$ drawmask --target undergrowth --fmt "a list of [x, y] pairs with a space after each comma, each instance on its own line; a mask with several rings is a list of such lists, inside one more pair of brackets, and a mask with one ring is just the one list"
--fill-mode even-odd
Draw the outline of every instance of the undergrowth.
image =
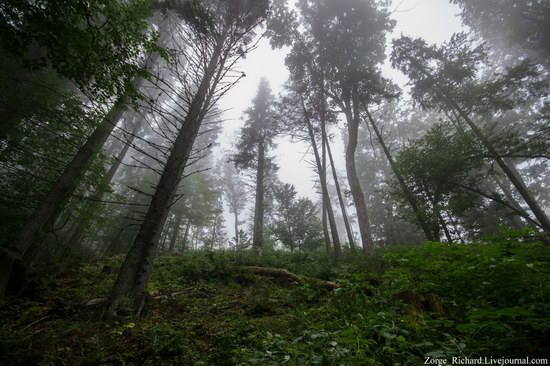
[[[179, 256], [158, 256], [149, 290], [153, 299], [142, 319], [122, 318], [112, 324], [101, 321], [99, 307], [83, 306], [88, 300], [107, 296], [122, 258], [114, 258], [72, 266], [57, 274], [36, 276], [39, 284], [31, 297], [7, 300], [0, 307], [0, 365], [87, 365], [109, 364], [118, 365], [420, 365], [428, 355], [433, 358], [470, 357], [546, 357], [550, 344], [550, 286], [549, 277], [550, 248], [540, 243], [521, 243], [511, 238], [486, 244], [458, 245], [427, 243], [419, 247], [380, 250], [376, 258], [367, 258], [347, 254], [338, 262], [320, 253], [269, 252], [264, 258], [256, 258], [251, 253], [230, 251], [192, 252]], [[284, 268], [299, 275], [337, 282], [339, 288], [329, 292], [312, 282], [295, 282], [247, 272], [249, 266]]]

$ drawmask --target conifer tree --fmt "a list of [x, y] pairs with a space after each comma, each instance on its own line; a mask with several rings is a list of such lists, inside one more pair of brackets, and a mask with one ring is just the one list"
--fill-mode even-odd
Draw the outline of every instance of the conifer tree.
[[258, 256], [262, 255], [264, 228], [264, 220], [266, 181], [266, 176], [272, 173], [277, 168], [268, 154], [269, 149], [274, 148], [274, 139], [277, 133], [277, 127], [274, 118], [274, 97], [267, 81], [264, 77], [259, 84], [257, 93], [252, 102], [252, 106], [245, 112], [248, 117], [245, 124], [241, 131], [239, 141], [237, 145], [237, 153], [234, 155], [233, 160], [238, 168], [254, 170], [256, 175], [255, 182], [255, 198], [253, 228], [253, 238], [252, 242], [255, 252]]

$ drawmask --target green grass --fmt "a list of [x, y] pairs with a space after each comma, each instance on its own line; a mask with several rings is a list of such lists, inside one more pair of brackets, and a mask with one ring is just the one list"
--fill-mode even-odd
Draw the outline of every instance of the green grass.
[[[123, 258], [82, 264], [56, 276], [41, 276], [41, 285], [33, 299], [11, 299], [0, 307], [0, 364], [85, 365], [111, 364], [140, 365], [422, 365], [425, 356], [448, 358], [455, 356], [482, 357], [545, 357], [550, 346], [550, 275], [550, 247], [535, 243], [519, 243], [509, 240], [489, 244], [455, 245], [428, 243], [420, 247], [381, 250], [376, 258], [346, 257], [337, 263], [322, 254], [273, 252], [259, 259], [248, 253], [224, 252], [195, 252], [180, 256], [162, 256], [158, 258], [149, 291], [155, 297], [143, 319], [122, 318], [111, 324], [99, 320], [99, 310], [87, 309], [79, 304], [93, 298], [106, 296], [115, 275], [102, 272], [105, 265], [117, 267]], [[339, 282], [340, 287], [330, 292], [318, 287], [315, 282], [301, 284], [249, 273], [242, 268], [249, 265], [284, 268], [301, 275]]]

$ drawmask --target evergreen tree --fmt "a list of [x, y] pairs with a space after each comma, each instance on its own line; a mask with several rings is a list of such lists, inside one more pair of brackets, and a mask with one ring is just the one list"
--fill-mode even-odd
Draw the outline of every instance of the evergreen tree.
[[187, 105], [185, 118], [177, 133], [151, 201], [137, 235], [119, 273], [108, 300], [109, 304], [105, 316], [114, 316], [129, 297], [133, 308], [138, 314], [142, 311], [147, 294], [146, 290], [160, 235], [172, 203], [184, 169], [188, 163], [193, 145], [205, 116], [212, 108], [214, 104], [233, 84], [221, 86], [221, 82], [231, 69], [233, 64], [246, 53], [244, 49], [252, 39], [255, 29], [265, 18], [269, 1], [252, 2], [237, 0], [231, 1], [213, 1], [209, 9], [215, 21], [206, 31], [190, 27], [188, 31], [190, 35], [189, 41], [193, 43], [190, 57], [197, 57], [200, 61], [192, 65], [195, 69], [193, 79], [197, 81], [195, 87], [186, 89], [186, 94], [179, 96]]
[[265, 200], [266, 182], [266, 176], [273, 173], [276, 167], [272, 160], [268, 155], [268, 150], [274, 147], [274, 139], [277, 133], [277, 126], [274, 119], [274, 99], [268, 82], [264, 77], [259, 84], [257, 93], [252, 102], [252, 106], [246, 111], [247, 119], [245, 124], [240, 133], [240, 137], [236, 147], [238, 152], [233, 156], [233, 160], [238, 168], [254, 170], [256, 174], [255, 183], [255, 197], [252, 244], [257, 255], [261, 256], [263, 243], [264, 229]]

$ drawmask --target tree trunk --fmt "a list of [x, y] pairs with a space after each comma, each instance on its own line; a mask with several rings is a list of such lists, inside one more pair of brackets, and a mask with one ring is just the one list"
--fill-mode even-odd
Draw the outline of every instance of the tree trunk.
[[381, 133], [367, 108], [365, 108], [366, 113], [369, 121], [385, 154], [387, 159], [398, 182], [418, 221], [420, 226], [428, 240], [433, 241], [439, 241], [429, 227], [429, 225], [426, 221], [425, 215], [420, 209], [414, 196], [408, 187], [391, 154], [383, 138]]
[[374, 255], [375, 250], [370, 227], [370, 222], [364, 195], [360, 185], [356, 170], [355, 157], [355, 152], [357, 147], [359, 118], [359, 102], [356, 88], [352, 90], [353, 96], [352, 100], [353, 107], [350, 106], [348, 101], [345, 112], [348, 129], [348, 141], [345, 158], [347, 175], [349, 184], [356, 210], [361, 238], [362, 240], [363, 251], [368, 255]]
[[239, 224], [238, 226], [239, 221], [238, 210], [234, 210], [234, 217], [235, 223], [234, 221], [235, 238], [237, 246], [240, 242], [239, 233]]
[[[496, 175], [492, 175], [495, 181], [498, 186], [503, 192], [506, 198], [509, 202], [511, 206], [515, 208], [517, 212], [524, 212], [523, 208], [519, 204], [514, 197], [508, 185], [503, 183]], [[517, 214], [510, 210], [512, 215], [511, 219], [511, 223], [513, 227], [517, 230], [519, 230], [525, 227], [525, 225], [519, 218]]]
[[512, 162], [507, 162], [499, 155], [490, 142], [478, 127], [473, 123], [462, 109], [458, 111], [473, 131], [474, 133], [483, 144], [502, 170], [507, 176], [529, 207], [541, 225], [544, 231], [550, 236], [550, 220], [531, 193]]
[[264, 181], [265, 159], [264, 141], [260, 141], [258, 145], [258, 162], [256, 179], [255, 204], [253, 231], [253, 247], [257, 256], [262, 256], [263, 236], [264, 206]]
[[182, 212], [181, 210], [176, 213], [175, 222], [174, 222], [172, 235], [169, 244], [168, 252], [172, 253], [174, 252], [175, 246], [180, 229], [181, 224], [183, 220], [183, 210]]
[[105, 251], [105, 256], [110, 257], [114, 256], [117, 252], [118, 248], [120, 244], [121, 237], [125, 230], [124, 226], [120, 228], [115, 236], [110, 242]]
[[[99, 126], [95, 130], [80, 149], [72, 160], [66, 167], [54, 185], [42, 200], [38, 207], [33, 212], [20, 232], [14, 242], [10, 243], [9, 250], [10, 254], [9, 258], [22, 258], [29, 252], [33, 252], [35, 248], [33, 248], [37, 238], [47, 223], [59, 214], [70, 195], [74, 193], [81, 178], [86, 171], [89, 165], [111, 133], [124, 111], [122, 107], [126, 98], [121, 98], [110, 111]], [[11, 265], [8, 263], [13, 261], [8, 259], [0, 272], [0, 298], [5, 294], [5, 290], [11, 273]], [[30, 263], [22, 263], [27, 266]], [[32, 256], [27, 256], [28, 260]]]
[[188, 238], [191, 225], [191, 219], [188, 219], [187, 222], [185, 231], [184, 236], [182, 240], [181, 251], [184, 252], [186, 248]]
[[133, 310], [138, 311], [142, 306], [146, 294], [145, 292], [158, 243], [158, 240], [184, 169], [186, 165], [209, 102], [208, 94], [210, 87], [214, 88], [218, 81], [214, 78], [220, 57], [221, 41], [215, 47], [212, 57], [209, 61], [197, 91], [192, 100], [182, 126], [177, 136], [143, 221], [117, 277], [108, 300], [108, 305], [105, 316], [110, 317], [115, 316], [117, 312], [127, 297], [131, 297]]
[[448, 243], [451, 244], [453, 243], [453, 240], [448, 228], [447, 224], [440, 211], [438, 209], [437, 212], [438, 219], [446, 237]]
[[[324, 63], [321, 57], [320, 72], [320, 76], [319, 80], [320, 92], [321, 108], [320, 115], [323, 132], [323, 142], [326, 140], [324, 140], [326, 117], [326, 105], [324, 67]], [[326, 250], [328, 255], [330, 255], [332, 250], [331, 240], [330, 239], [327, 219], [330, 215], [325, 198], [324, 192], [323, 183], [321, 183], [322, 187], [322, 218], [323, 230], [325, 241]], [[307, 112], [302, 98], [302, 106], [307, 118]], [[323, 48], [322, 43], [320, 43], [320, 48]], [[326, 170], [325, 172], [325, 178], [326, 176]], [[336, 249], [335, 254], [336, 256]]]
[[350, 247], [352, 253], [356, 253], [356, 249], [352, 230], [349, 221], [346, 208], [346, 204], [342, 194], [334, 162], [329, 142], [327, 140], [327, 150], [334, 180], [337, 193], [342, 214], [349, 243]]
[[483, 145], [512, 183], [529, 207], [541, 225], [541, 226], [546, 233], [550, 235], [550, 220], [531, 193], [516, 169], [513, 163], [505, 161], [495, 149], [491, 143], [480, 129], [474, 123], [463, 109], [455, 102], [448, 97], [446, 98], [451, 101], [451, 102], [459, 114], [466, 122]]
[[332, 244], [330, 238], [330, 234], [328, 228], [327, 213], [326, 206], [324, 200], [325, 199], [322, 199], [321, 206], [322, 224], [323, 234], [325, 245], [326, 255], [330, 255], [332, 251]]
[[196, 226], [191, 239], [191, 248], [194, 250], [196, 250], [198, 245], [198, 238], [202, 227]]
[[302, 105], [311, 145], [313, 150], [320, 179], [323, 201], [330, 226], [330, 230], [334, 247], [334, 253], [335, 257], [340, 257], [342, 253], [340, 242], [335, 219], [327, 187], [326, 174], [323, 178], [322, 170], [323, 171], [322, 163], [315, 137], [312, 125], [302, 99]]
[[[120, 167], [122, 162], [126, 156], [135, 137], [135, 135], [141, 128], [145, 122], [145, 118], [140, 118], [138, 122], [134, 126], [125, 144], [122, 149], [116, 157], [110, 167], [107, 173], [106, 178], [106, 183], [110, 185], [116, 173]], [[82, 241], [83, 236], [87, 228], [86, 224], [79, 223], [76, 229], [70, 239], [67, 245], [70, 247], [74, 247], [75, 246]], [[105, 193], [105, 190], [97, 189], [93, 196], [92, 201], [99, 202], [101, 201]]]

